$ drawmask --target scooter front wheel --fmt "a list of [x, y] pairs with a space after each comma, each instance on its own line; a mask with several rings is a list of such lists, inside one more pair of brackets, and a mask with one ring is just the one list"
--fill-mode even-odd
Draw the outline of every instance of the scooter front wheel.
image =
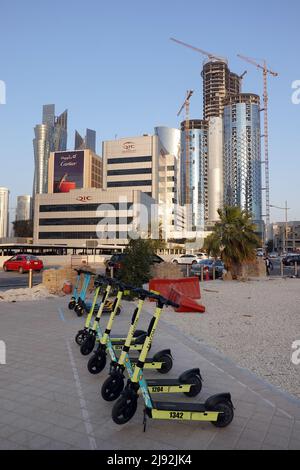
[[76, 305], [74, 309], [74, 310], [78, 317], [81, 317], [83, 314], [83, 308], [81, 306], [77, 305]]
[[75, 341], [80, 347], [83, 344], [86, 339], [87, 333], [86, 331], [82, 330], [80, 330], [75, 337]]
[[220, 412], [218, 416], [217, 421], [212, 421], [212, 424], [217, 427], [222, 428], [227, 426], [232, 422], [234, 415], [234, 413], [232, 405], [228, 401], [224, 401], [217, 404], [211, 411], [215, 411]]
[[194, 397], [198, 395], [201, 392], [202, 388], [202, 382], [201, 378], [197, 375], [189, 377], [188, 379], [188, 383], [194, 384], [191, 387], [189, 392], [184, 392], [185, 395], [189, 397]]
[[68, 307], [70, 310], [73, 310], [76, 304], [76, 302], [77, 301], [73, 300], [69, 302]]
[[112, 401], [116, 400], [120, 395], [123, 390], [124, 386], [124, 378], [118, 375], [112, 375], [114, 376], [109, 376], [104, 382], [101, 389], [101, 394], [104, 400], [109, 402]]
[[112, 418], [115, 423], [121, 425], [126, 423], [131, 420], [135, 413], [137, 409], [137, 397], [134, 396], [134, 397], [127, 398], [129, 397], [122, 397], [118, 399], [118, 400], [113, 407], [112, 412]]
[[89, 335], [88, 337], [87, 335], [81, 346], [80, 351], [82, 355], [86, 356], [90, 354], [93, 350], [95, 345], [96, 339], [94, 335]]
[[105, 367], [106, 363], [106, 355], [105, 351], [100, 353], [95, 353], [89, 360], [87, 366], [88, 370], [91, 374], [96, 375], [100, 373]]

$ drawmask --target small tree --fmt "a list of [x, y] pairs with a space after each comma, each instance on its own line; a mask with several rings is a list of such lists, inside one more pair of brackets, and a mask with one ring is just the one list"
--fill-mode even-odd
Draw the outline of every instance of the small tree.
[[218, 212], [220, 219], [213, 228], [213, 233], [206, 238], [204, 244], [204, 248], [208, 254], [217, 257], [221, 257], [227, 269], [233, 272], [244, 262], [253, 260], [256, 256], [255, 249], [260, 246], [260, 241], [255, 232], [255, 224], [252, 224], [251, 215], [238, 207], [232, 207], [226, 206], [223, 210], [219, 208]]
[[131, 285], [135, 287], [142, 287], [142, 285], [150, 280], [151, 276], [151, 271], [152, 257], [154, 253], [153, 246], [150, 239], [142, 239], [140, 238], [135, 240], [131, 239], [128, 246], [125, 251], [126, 255], [123, 263], [122, 268], [119, 273], [119, 277], [122, 281]]

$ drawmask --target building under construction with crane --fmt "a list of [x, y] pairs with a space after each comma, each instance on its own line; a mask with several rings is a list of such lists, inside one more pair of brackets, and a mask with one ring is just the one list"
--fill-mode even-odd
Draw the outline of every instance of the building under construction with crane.
[[[230, 71], [227, 59], [213, 54], [173, 38], [170, 39], [175, 42], [206, 56], [201, 74], [203, 81], [203, 119], [189, 119], [189, 103], [192, 93], [187, 94], [186, 103], [186, 119], [181, 123], [182, 137], [181, 164], [181, 204], [190, 204], [193, 208], [193, 224], [202, 230], [203, 226], [208, 229], [218, 220], [218, 211], [224, 204], [237, 205], [252, 214], [258, 232], [263, 236], [262, 192], [265, 191], [266, 223], [269, 219], [269, 169], [268, 146], [268, 111], [267, 74], [278, 75], [267, 68], [265, 61], [263, 66], [244, 56], [239, 57], [263, 70], [264, 82], [264, 109], [261, 109], [259, 96], [242, 92], [242, 80], [247, 71], [240, 75]], [[260, 111], [264, 111], [264, 134], [261, 135]], [[261, 156], [261, 137], [264, 137], [265, 157], [263, 162]], [[265, 183], [264, 188], [262, 183], [263, 175]], [[261, 172], [263, 164], [266, 170]]]

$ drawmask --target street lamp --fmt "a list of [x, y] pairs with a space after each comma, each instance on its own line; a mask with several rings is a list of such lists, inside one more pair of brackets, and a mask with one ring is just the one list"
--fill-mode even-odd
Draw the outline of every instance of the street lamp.
[[284, 246], [284, 250], [286, 254], [287, 252], [287, 244], [288, 226], [288, 210], [292, 209], [288, 207], [287, 201], [285, 201], [285, 207], [281, 207], [273, 205], [268, 206], [274, 208], [278, 209], [286, 211], [285, 212], [285, 231]]

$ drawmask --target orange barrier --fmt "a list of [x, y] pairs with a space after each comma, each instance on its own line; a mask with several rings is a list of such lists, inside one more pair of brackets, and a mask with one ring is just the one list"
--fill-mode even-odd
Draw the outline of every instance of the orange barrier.
[[198, 277], [189, 277], [191, 278], [173, 279], [151, 279], [149, 283], [149, 289], [158, 292], [163, 296], [179, 304], [179, 308], [175, 309], [176, 312], [198, 312], [205, 313], [205, 307], [194, 300], [195, 299], [201, 299], [200, 285]]
[[190, 278], [168, 279], [151, 279], [149, 282], [149, 290], [153, 290], [159, 292], [163, 297], [168, 297], [171, 288], [175, 288], [181, 293], [192, 299], [200, 299], [201, 297], [199, 278], [197, 277], [188, 277]]
[[168, 297], [169, 299], [178, 304], [179, 304], [179, 307], [174, 310], [177, 312], [187, 312], [191, 313], [196, 312], [204, 313], [206, 311], [205, 307], [201, 304], [199, 304], [194, 300], [186, 296], [180, 292], [176, 289], [171, 287]]

